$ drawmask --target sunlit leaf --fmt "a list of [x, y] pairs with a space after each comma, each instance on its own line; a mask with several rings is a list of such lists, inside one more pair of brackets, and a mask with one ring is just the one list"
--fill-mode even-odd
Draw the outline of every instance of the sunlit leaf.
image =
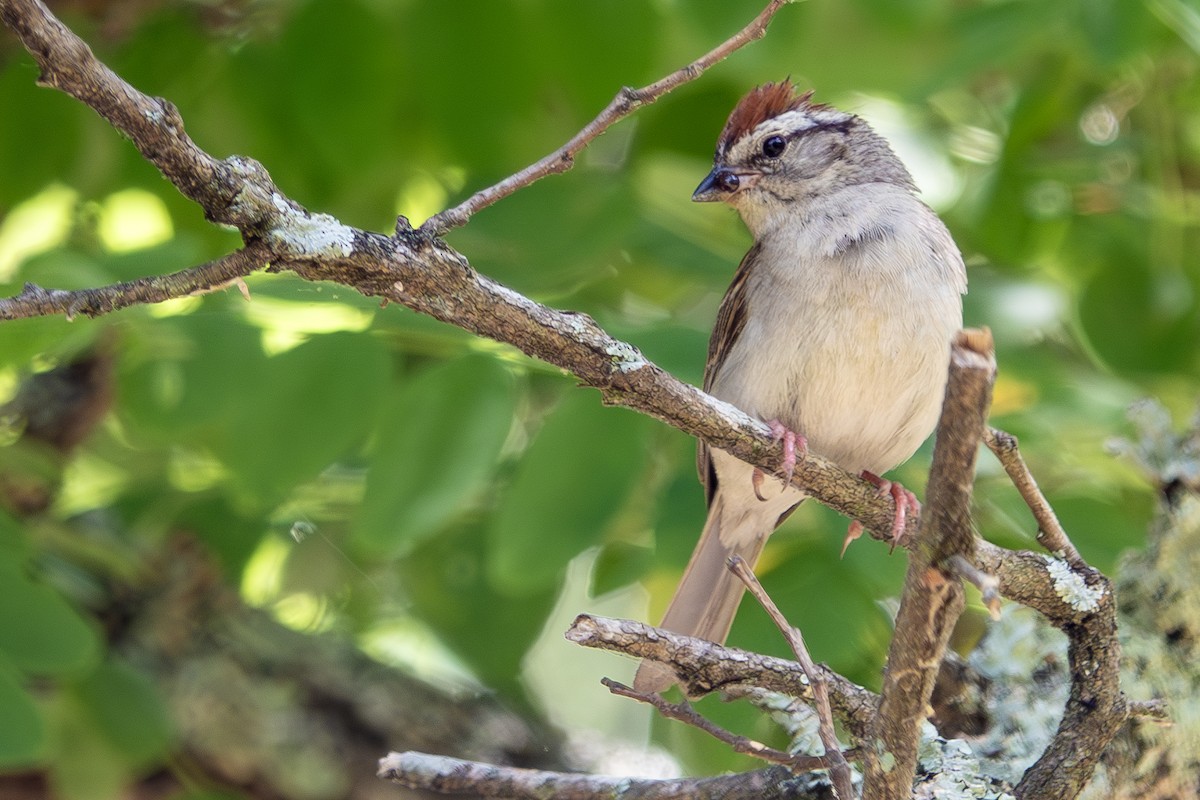
[[630, 413], [603, 408], [593, 392], [571, 391], [553, 412], [520, 463], [511, 486], [506, 489], [489, 533], [490, 554], [487, 567], [490, 578], [506, 592], [521, 596], [542, 590], [556, 583], [569, 560], [584, 549], [600, 542], [605, 528], [643, 468], [648, 419]]

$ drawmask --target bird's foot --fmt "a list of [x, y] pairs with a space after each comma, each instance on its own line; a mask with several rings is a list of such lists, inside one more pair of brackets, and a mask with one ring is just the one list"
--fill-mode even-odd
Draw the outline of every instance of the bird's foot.
[[783, 442], [783, 458], [780, 463], [778, 474], [786, 488], [791, 483], [794, 473], [798, 454], [803, 454], [807, 452], [807, 441], [804, 436], [789, 429], [777, 420], [771, 420], [767, 423], [773, 435], [773, 442]]
[[891, 552], [899, 542], [905, 531], [908, 512], [919, 513], [921, 505], [914, 494], [897, 482], [884, 479], [868, 471], [863, 471], [862, 477], [877, 487], [877, 492], [879, 496], [890, 494], [893, 499], [895, 510], [891, 535]]
[[[774, 443], [783, 442], [783, 456], [778, 469], [777, 475], [785, 488], [790, 485], [794, 474], [798, 454], [803, 454], [807, 452], [807, 441], [805, 437], [787, 428], [777, 420], [770, 420], [767, 424], [773, 435]], [[766, 501], [760, 489], [766, 476], [762, 469], [755, 468], [751, 476], [755, 495], [760, 501]]]

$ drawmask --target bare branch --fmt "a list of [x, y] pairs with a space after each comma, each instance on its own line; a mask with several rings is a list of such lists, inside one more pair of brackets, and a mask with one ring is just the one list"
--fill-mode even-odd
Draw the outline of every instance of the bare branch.
[[476, 797], [539, 800], [550, 797], [560, 800], [764, 800], [826, 800], [829, 794], [822, 779], [811, 777], [793, 778], [786, 768], [781, 767], [704, 779], [657, 780], [543, 771], [500, 766], [416, 752], [393, 753], [379, 761], [378, 776], [409, 788], [451, 794], [468, 794]]
[[987, 414], [996, 369], [990, 332], [962, 331], [952, 347], [948, 380], [921, 529], [910, 560], [883, 681], [879, 709], [865, 753], [864, 800], [880, 800], [910, 796], [916, 768], [921, 725], [926, 718], [934, 684], [945, 648], [964, 603], [962, 585], [945, 571], [944, 564], [955, 556], [971, 558], [975, 538], [971, 527], [970, 502], [976, 456]]
[[533, 164], [495, 184], [476, 193], [459, 205], [435, 215], [422, 225], [421, 230], [431, 235], [441, 235], [464, 224], [478, 211], [549, 175], [568, 171], [573, 165], [575, 156], [614, 124], [641, 107], [652, 103], [679, 86], [696, 79], [708, 69], [750, 42], [763, 37], [769, 24], [778, 10], [794, 0], [771, 0], [763, 11], [742, 30], [703, 56], [673, 73], [641, 89], [623, 87], [601, 112], [561, 147]]
[[996, 456], [1030, 509], [1038, 525], [1037, 540], [1049, 551], [1065, 559], [1074, 567], [1083, 563], [1083, 559], [1070, 540], [1049, 503], [1043, 494], [1019, 451], [1017, 437], [995, 428], [987, 428], [984, 434], [984, 440], [988, 447]]
[[[584, 646], [618, 652], [639, 659], [649, 658], [672, 667], [687, 695], [694, 697], [738, 684], [746, 684], [809, 701], [814, 701], [812, 688], [798, 663], [723, 646], [701, 639], [681, 635], [638, 622], [586, 615], [577, 617], [565, 634], [568, 640]], [[876, 695], [821, 665], [814, 666], [829, 690], [832, 711], [854, 737], [863, 737], [866, 733], [878, 699]]]
[[739, 556], [734, 556], [729, 563], [729, 568], [742, 582], [768, 613], [788, 642], [804, 672], [813, 691], [818, 722], [818, 731], [829, 765], [832, 780], [838, 797], [844, 800], [852, 800], [855, 796], [850, 768], [841, 750], [834, 727], [827, 684], [807, 650], [801, 631], [789, 623], [745, 561]]
[[62, 314], [71, 319], [80, 314], [93, 317], [138, 304], [152, 303], [209, 291], [252, 273], [264, 265], [271, 256], [270, 249], [260, 243], [255, 243], [211, 262], [164, 276], [152, 276], [102, 287], [71, 291], [48, 290], [27, 282], [20, 294], [10, 298], [0, 299], [0, 321], [52, 314]]

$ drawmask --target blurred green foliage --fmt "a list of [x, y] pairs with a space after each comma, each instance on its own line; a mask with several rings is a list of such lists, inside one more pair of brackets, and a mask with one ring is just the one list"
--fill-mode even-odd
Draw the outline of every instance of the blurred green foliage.
[[[66, 467], [55, 504], [34, 520], [0, 519], [0, 768], [48, 764], [65, 798], [101, 797], [169, 748], [172, 727], [138, 667], [106, 658], [83, 570], [129, 576], [145, 549], [184, 529], [209, 546], [230, 580], [291, 624], [367, 635], [398, 613], [410, 614], [446, 644], [471, 675], [522, 704], [605, 703], [599, 690], [554, 700], [522, 680], [523, 659], [540, 634], [573, 558], [592, 565], [592, 589], [610, 594], [641, 580], [651, 593], [649, 612], [630, 593], [629, 612], [655, 619], [688, 555], [705, 514], [687, 437], [601, 402], [566, 377], [511, 350], [392, 307], [383, 309], [341, 287], [264, 274], [248, 278], [249, 303], [235, 289], [88, 320], [37, 319], [0, 324], [0, 400], [24, 379], [102, 343], [116, 353], [115, 409]], [[1152, 393], [1178, 411], [1194, 403], [1199, 367], [1200, 9], [1190, 0], [1010, 0], [1006, 2], [812, 0], [782, 10], [766, 38], [607, 133], [567, 175], [550, 178], [482, 213], [449, 239], [481, 271], [547, 304], [585, 312], [683, 378], [698, 382], [715, 307], [749, 238], [731, 210], [689, 204], [727, 112], [749, 86], [788, 75], [823, 99], [864, 115], [892, 138], [954, 233], [971, 267], [966, 319], [996, 332], [1000, 370], [993, 421], [1020, 436], [1028, 459], [1082, 552], [1103, 569], [1141, 540], [1152, 502], [1136, 474], [1104, 451], [1130, 400]], [[388, 231], [398, 212], [418, 221], [552, 150], [593, 116], [622, 84], [645, 85], [709, 49], [757, 14], [761, 2], [475, 0], [471, 2], [266, 0], [230, 4], [179, 0], [129, 14], [101, 3], [65, 9], [68, 22], [127, 80], [178, 105], [194, 140], [214, 155], [253, 155], [295, 200], [359, 226]], [[179, 269], [227, 253], [238, 238], [211, 225], [93, 113], [61, 94], [37, 88], [33, 62], [6, 34], [0, 53], [0, 291], [14, 295], [25, 281], [69, 289]], [[761, 569], [769, 590], [804, 631], [815, 657], [871, 686], [888, 642], [889, 615], [878, 601], [898, 592], [904, 561], [865, 541], [837, 560], [844, 520], [810, 503], [772, 540]], [[977, 523], [982, 534], [1006, 545], [1033, 547], [1033, 522], [988, 456], [981, 457]], [[675, 728], [662, 733], [691, 770], [716, 771], [743, 763]], [[730, 641], [756, 650], [785, 652], [763, 613], [746, 603]], [[97, 510], [125, 544], [108, 551], [89, 521]], [[909, 486], [922, 486], [927, 450], [897, 472]], [[770, 736], [740, 710], [710, 708], [725, 719]], [[12, 445], [0, 450], [3, 470], [28, 467]]]

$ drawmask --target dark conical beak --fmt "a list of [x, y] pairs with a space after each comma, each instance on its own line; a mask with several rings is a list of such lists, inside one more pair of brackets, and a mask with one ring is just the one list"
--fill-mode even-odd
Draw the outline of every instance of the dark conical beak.
[[718, 202], [726, 199], [737, 191], [740, 185], [739, 176], [723, 166], [717, 166], [710, 172], [694, 191], [692, 198], [693, 202]]

